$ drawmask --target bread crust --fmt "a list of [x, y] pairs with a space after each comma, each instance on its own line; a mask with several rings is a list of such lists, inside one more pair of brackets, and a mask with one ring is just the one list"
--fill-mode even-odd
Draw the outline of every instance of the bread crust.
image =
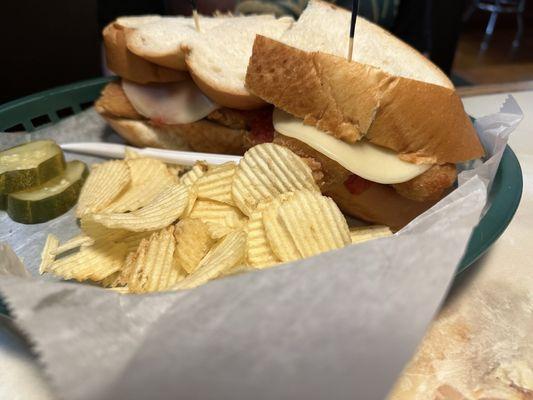
[[156, 126], [147, 121], [119, 118], [104, 114], [103, 117], [116, 132], [128, 142], [139, 147], [151, 147], [175, 150], [189, 150], [201, 152], [228, 154], [243, 154], [243, 137], [246, 131], [242, 130], [231, 129], [204, 119], [190, 124], [180, 125], [164, 125]]
[[222, 87], [206, 79], [200, 74], [196, 72], [194, 64], [186, 56], [185, 60], [190, 74], [193, 80], [203, 93], [216, 103], [225, 107], [241, 110], [251, 110], [260, 108], [266, 106], [267, 104], [264, 100], [257, 96], [248, 92], [243, 92], [227, 91]]
[[349, 62], [340, 57], [322, 53], [302, 51], [271, 39], [258, 35], [255, 41], [246, 76], [246, 87], [256, 95], [312, 125], [342, 140], [353, 143], [364, 137], [372, 143], [388, 148], [399, 153], [401, 158], [410, 162], [440, 164], [461, 162], [482, 157], [484, 151], [473, 125], [464, 110], [461, 100], [452, 89], [410, 79], [392, 76], [377, 68], [355, 62]]
[[187, 66], [185, 62], [185, 56], [179, 47], [174, 53], [170, 53], [162, 54], [156, 51], [152, 52], [147, 51], [145, 48], [140, 46], [139, 43], [142, 39], [141, 35], [135, 30], [127, 30], [125, 33], [126, 42], [128, 50], [129, 50], [137, 56], [157, 65], [171, 69], [181, 71], [187, 71]]
[[133, 28], [127, 28], [117, 23], [112, 22], [103, 29], [103, 37], [107, 64], [109, 68], [118, 75], [124, 78], [141, 84], [153, 82], [160, 82], [160, 83], [180, 81], [188, 77], [187, 73], [163, 67], [150, 62], [140, 57], [133, 53], [127, 48], [126, 41], [126, 34]]

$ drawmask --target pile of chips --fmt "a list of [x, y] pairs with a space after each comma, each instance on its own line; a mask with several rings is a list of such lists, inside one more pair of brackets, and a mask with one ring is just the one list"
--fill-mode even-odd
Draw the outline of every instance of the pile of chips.
[[308, 257], [351, 244], [392, 234], [387, 227], [362, 227], [350, 229], [342, 213], [331, 199], [321, 195], [309, 167], [296, 155], [284, 147], [269, 143], [252, 147], [238, 164], [230, 163], [212, 166], [199, 162], [188, 170], [175, 165], [169, 166], [159, 160], [139, 157], [136, 153], [128, 152], [124, 160], [114, 160], [95, 165], [82, 188], [76, 212], [83, 233], [61, 244], [54, 235], [49, 235], [42, 253], [40, 272], [80, 281], [91, 281], [105, 287], [125, 293], [141, 293], [194, 288], [213, 279], [245, 271], [264, 268]]

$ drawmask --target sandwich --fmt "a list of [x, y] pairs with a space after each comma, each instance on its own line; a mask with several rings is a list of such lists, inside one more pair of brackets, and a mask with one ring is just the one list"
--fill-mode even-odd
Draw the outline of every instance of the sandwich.
[[[315, 12], [304, 14], [293, 29], [279, 41], [262, 36], [256, 37], [245, 80], [247, 89], [275, 107], [273, 113], [274, 142], [289, 148], [309, 163], [323, 192], [334, 199], [344, 213], [369, 222], [387, 225], [396, 231], [433, 205], [452, 189], [457, 175], [456, 164], [483, 157], [484, 151], [473, 125], [452, 85], [440, 70], [417, 52], [391, 36], [364, 37], [371, 29], [367, 27], [356, 33], [355, 61], [346, 61], [347, 39], [339, 46], [340, 36], [331, 31], [330, 26], [349, 26], [349, 14], [325, 3], [314, 2]], [[327, 27], [320, 23], [320, 15], [323, 20], [336, 21]]]
[[[272, 16], [252, 16], [234, 17], [230, 16], [202, 17], [200, 22], [201, 32], [197, 32], [192, 18], [178, 17], [143, 16], [139, 17], [121, 17], [107, 26], [103, 32], [107, 66], [121, 78], [108, 84], [95, 104], [96, 109], [121, 136], [134, 145], [230, 154], [242, 154], [250, 145], [245, 141], [255, 135], [261, 140], [260, 122], [271, 113], [267, 104], [244, 89], [244, 78], [255, 35], [261, 34], [277, 38], [293, 23], [291, 18], [276, 18]], [[220, 87], [219, 80], [226, 82]]]
[[[123, 59], [139, 59], [156, 70], [149, 79], [133, 80], [126, 68], [118, 70], [116, 62], [109, 65], [124, 80], [108, 85], [95, 107], [125, 139], [134, 145], [233, 154], [241, 154], [254, 144], [272, 141], [289, 148], [308, 163], [322, 192], [332, 197], [345, 213], [369, 222], [387, 225], [396, 231], [433, 205], [450, 190], [456, 179], [456, 164], [483, 156], [483, 150], [475, 131], [448, 77], [422, 55], [381, 28], [361, 18], [357, 20], [353, 62], [345, 61], [348, 45], [347, 29], [351, 13], [323, 1], [311, 0], [297, 22], [267, 16], [202, 18], [202, 32], [196, 32], [191, 19], [153, 17], [151, 21], [120, 19], [109, 26], [124, 33]], [[170, 118], [166, 110], [187, 116], [188, 120]], [[168, 81], [168, 70], [185, 74]]]

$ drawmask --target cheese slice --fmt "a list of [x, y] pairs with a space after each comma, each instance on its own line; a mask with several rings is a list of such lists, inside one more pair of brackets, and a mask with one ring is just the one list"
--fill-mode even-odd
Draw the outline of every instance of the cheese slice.
[[338, 163], [351, 172], [365, 179], [382, 184], [391, 184], [404, 182], [410, 180], [428, 170], [432, 166], [427, 164], [415, 164], [406, 162], [400, 159], [396, 152], [362, 141], [352, 144], [347, 143], [309, 125], [305, 125], [303, 121], [279, 109], [275, 109], [273, 115], [273, 124], [276, 131], [281, 134], [301, 141]]
[[122, 79], [122, 87], [125, 93], [135, 110], [145, 117], [163, 124], [185, 124], [195, 122], [205, 117], [218, 108], [220, 107], [214, 103], [206, 96], [199, 89], [190, 79], [174, 83], [155, 83], [142, 85]]

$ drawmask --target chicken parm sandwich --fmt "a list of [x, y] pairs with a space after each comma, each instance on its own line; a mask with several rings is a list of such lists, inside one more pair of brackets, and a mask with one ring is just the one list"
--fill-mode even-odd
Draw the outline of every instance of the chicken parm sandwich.
[[121, 79], [107, 85], [95, 105], [96, 109], [122, 137], [134, 145], [233, 154], [242, 154], [247, 147], [244, 143], [245, 138], [257, 132], [260, 137], [262, 120], [270, 118], [271, 110], [265, 102], [249, 93], [244, 87], [244, 77], [256, 33], [277, 38], [291, 26], [293, 19], [264, 16], [236, 16], [200, 17], [201, 32], [196, 31], [193, 19], [184, 17], [166, 17], [152, 16], [119, 18], [104, 29], [103, 33], [107, 64]]
[[202, 32], [195, 31], [191, 18], [137, 17], [119, 19], [107, 27], [104, 33], [109, 67], [124, 79], [107, 85], [96, 105], [97, 109], [125, 139], [136, 145], [232, 154], [240, 154], [255, 144], [272, 141], [287, 147], [304, 159], [312, 169], [322, 192], [332, 197], [345, 213], [364, 220], [398, 229], [433, 205], [449, 191], [456, 179], [456, 164], [483, 156], [483, 148], [454, 88], [447, 76], [422, 55], [378, 26], [359, 17], [356, 27], [353, 62], [346, 61], [350, 12], [325, 2], [311, 0], [297, 22], [265, 16], [201, 18]]

